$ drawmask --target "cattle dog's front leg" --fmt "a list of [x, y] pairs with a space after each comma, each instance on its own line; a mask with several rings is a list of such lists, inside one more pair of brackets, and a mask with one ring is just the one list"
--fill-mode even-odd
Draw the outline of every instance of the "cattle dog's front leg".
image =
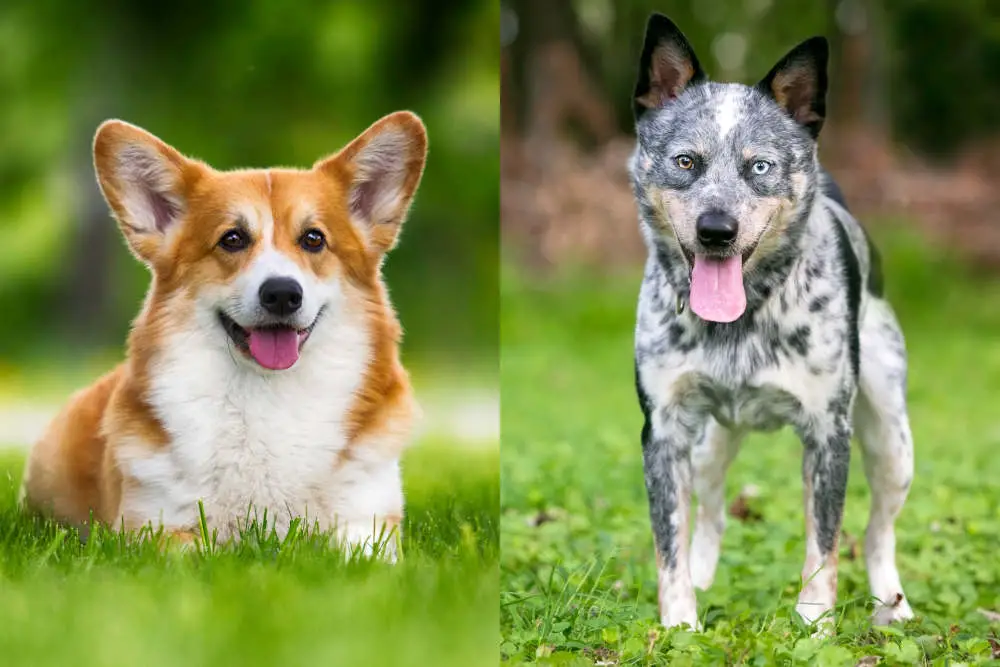
[[828, 630], [832, 623], [832, 611], [836, 602], [838, 555], [838, 539], [843, 515], [850, 456], [851, 422], [849, 417], [852, 398], [834, 402], [829, 413], [814, 416], [798, 429], [804, 445], [803, 474], [806, 533], [806, 555], [802, 575], [803, 584], [796, 609], [806, 622], [812, 623], [822, 619], [824, 630]]
[[689, 556], [691, 481], [691, 467], [690, 454], [692, 446], [702, 435], [707, 418], [684, 410], [677, 404], [654, 406], [641, 394], [645, 419], [642, 435], [644, 473], [658, 567], [658, 599], [661, 621], [667, 627], [688, 624], [692, 629], [699, 628], [695, 595], [690, 573]]
[[743, 433], [720, 425], [715, 419], [709, 419], [704, 435], [692, 450], [693, 488], [697, 503], [696, 519], [691, 549], [691, 577], [695, 588], [706, 590], [711, 586], [719, 559], [721, 545], [726, 519], [725, 479], [727, 471], [737, 452]]

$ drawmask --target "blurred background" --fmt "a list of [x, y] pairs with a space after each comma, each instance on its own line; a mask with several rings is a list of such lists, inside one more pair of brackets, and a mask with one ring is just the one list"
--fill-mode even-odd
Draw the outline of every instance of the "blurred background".
[[502, 14], [502, 218], [506, 252], [540, 268], [573, 261], [602, 267], [632, 265], [644, 255], [624, 166], [632, 146], [631, 96], [646, 18], [654, 10], [669, 15], [687, 35], [711, 79], [756, 83], [793, 45], [817, 33], [829, 37], [832, 51], [827, 121], [820, 139], [821, 160], [840, 182], [853, 209], [877, 226], [879, 217], [905, 217], [907, 225], [979, 265], [1000, 265], [1000, 3], [983, 0], [657, 0], [548, 0], [504, 0]]
[[[335, 151], [384, 114], [404, 107], [420, 114], [429, 128], [430, 152], [424, 177], [400, 244], [385, 264], [388, 283], [405, 329], [404, 359], [424, 384], [473, 386], [492, 396], [497, 375], [499, 114], [499, 3], [458, 0], [441, 13], [433, 0], [408, 2], [231, 0], [140, 3], [112, 0], [81, 3], [64, 0], [8, 0], [0, 4], [0, 382], [0, 396], [22, 403], [50, 393], [62, 399], [67, 386], [80, 384], [121, 357], [124, 337], [148, 284], [148, 273], [127, 251], [95, 183], [89, 146], [99, 122], [113, 116], [140, 125], [179, 149], [219, 168], [311, 165], [318, 157]], [[473, 421], [489, 421], [494, 411]]]

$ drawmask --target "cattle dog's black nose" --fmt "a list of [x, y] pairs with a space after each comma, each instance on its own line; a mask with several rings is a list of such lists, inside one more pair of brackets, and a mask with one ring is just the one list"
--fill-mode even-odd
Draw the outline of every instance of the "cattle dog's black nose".
[[736, 238], [738, 230], [738, 221], [731, 216], [721, 211], [709, 211], [700, 215], [696, 222], [696, 232], [699, 242], [708, 249], [714, 249], [723, 248], [731, 244]]
[[264, 281], [259, 290], [260, 305], [271, 314], [284, 317], [293, 314], [301, 307], [303, 294], [302, 288], [296, 280], [290, 278], [281, 277], [277, 278], [270, 278]]

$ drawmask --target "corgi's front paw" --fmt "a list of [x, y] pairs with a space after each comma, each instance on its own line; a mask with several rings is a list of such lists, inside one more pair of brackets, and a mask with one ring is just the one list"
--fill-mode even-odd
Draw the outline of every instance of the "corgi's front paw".
[[401, 534], [398, 520], [386, 520], [379, 525], [370, 522], [367, 526], [356, 524], [350, 524], [342, 531], [341, 540], [345, 555], [348, 560], [360, 557], [367, 559], [376, 559], [392, 564], [397, 562], [401, 554]]
[[159, 547], [166, 555], [185, 555], [198, 551], [200, 536], [198, 533], [192, 530], [180, 529], [166, 530], [161, 533], [159, 543]]

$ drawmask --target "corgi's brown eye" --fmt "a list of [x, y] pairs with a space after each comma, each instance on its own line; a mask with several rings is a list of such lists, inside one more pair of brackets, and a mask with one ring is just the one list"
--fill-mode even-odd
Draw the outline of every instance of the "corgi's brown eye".
[[220, 247], [229, 252], [236, 252], [246, 249], [250, 243], [250, 239], [246, 232], [240, 229], [231, 229], [223, 234], [218, 243]]
[[311, 252], [318, 252], [324, 248], [326, 244], [326, 240], [323, 234], [319, 230], [307, 230], [302, 236], [300, 240], [300, 246], [305, 250]]
[[694, 160], [690, 156], [686, 155], [681, 155], [675, 158], [676, 165], [684, 170], [689, 170], [693, 168], [694, 164]]

